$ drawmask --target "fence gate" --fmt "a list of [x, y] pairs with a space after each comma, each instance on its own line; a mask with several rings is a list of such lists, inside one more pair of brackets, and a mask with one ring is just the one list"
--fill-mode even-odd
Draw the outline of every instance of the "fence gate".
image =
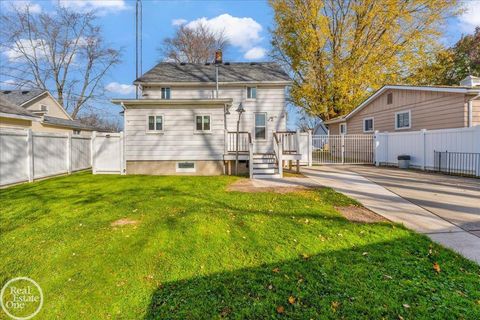
[[373, 164], [375, 160], [374, 153], [374, 135], [362, 134], [347, 134], [343, 135], [312, 135], [312, 164]]
[[120, 174], [124, 173], [124, 157], [123, 136], [123, 132], [119, 133], [96, 133], [92, 138], [92, 165], [94, 174]]

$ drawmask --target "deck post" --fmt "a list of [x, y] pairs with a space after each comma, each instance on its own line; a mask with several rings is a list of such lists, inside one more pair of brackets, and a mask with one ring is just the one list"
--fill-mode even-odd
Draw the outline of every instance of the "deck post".
[[300, 160], [296, 160], [296, 172], [299, 173], [300, 171]]

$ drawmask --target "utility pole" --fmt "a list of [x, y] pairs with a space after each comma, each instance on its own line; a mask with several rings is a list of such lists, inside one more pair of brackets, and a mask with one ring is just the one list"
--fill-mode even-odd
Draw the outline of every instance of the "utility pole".
[[[136, 78], [137, 80], [142, 73], [142, 4], [141, 0], [136, 0], [136, 17], [135, 21], [136, 33], [136, 50], [135, 54], [136, 58]], [[138, 99], [139, 93], [139, 89], [137, 84], [136, 89], [136, 99]]]

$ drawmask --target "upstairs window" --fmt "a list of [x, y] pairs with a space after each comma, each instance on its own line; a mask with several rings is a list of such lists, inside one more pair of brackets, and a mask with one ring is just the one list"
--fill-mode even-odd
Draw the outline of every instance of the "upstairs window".
[[374, 128], [374, 122], [373, 118], [367, 118], [363, 119], [363, 131], [366, 132], [373, 132]]
[[409, 129], [411, 126], [411, 112], [409, 111], [404, 111], [400, 112], [397, 112], [395, 115], [395, 129]]
[[195, 118], [195, 128], [197, 132], [206, 132], [211, 131], [211, 119], [210, 115], [197, 115]]
[[346, 123], [342, 123], [341, 125], [340, 123], [340, 134], [346, 134], [347, 132], [347, 127]]
[[393, 103], [393, 93], [388, 93], [387, 96], [387, 104], [389, 105]]
[[156, 132], [163, 132], [163, 115], [150, 115], [148, 116], [147, 117], [147, 132], [155, 133]]
[[247, 87], [247, 99], [256, 99], [256, 95], [257, 89], [256, 87]]
[[161, 99], [170, 99], [171, 95], [171, 89], [167, 87], [163, 88], [161, 88]]

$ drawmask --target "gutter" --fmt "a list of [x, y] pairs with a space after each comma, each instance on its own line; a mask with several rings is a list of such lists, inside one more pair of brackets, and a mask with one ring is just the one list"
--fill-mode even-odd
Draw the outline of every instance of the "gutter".
[[38, 122], [41, 121], [41, 118], [36, 116], [19, 115], [8, 113], [6, 113], [0, 112], [0, 117], [6, 118], [19, 119], [23, 120], [34, 121]]

